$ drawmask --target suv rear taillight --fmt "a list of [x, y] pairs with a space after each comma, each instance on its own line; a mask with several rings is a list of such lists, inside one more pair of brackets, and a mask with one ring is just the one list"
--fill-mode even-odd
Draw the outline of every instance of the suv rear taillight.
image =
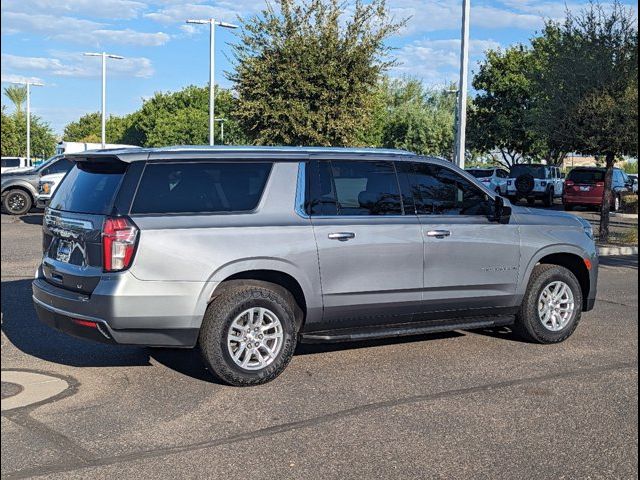
[[575, 183], [571, 180], [566, 180], [565, 183], [566, 186], [573, 186], [574, 184]]
[[138, 234], [138, 228], [131, 221], [124, 217], [110, 217], [105, 220], [102, 233], [103, 255], [103, 267], [105, 272], [113, 272], [127, 269], [131, 264], [135, 250], [136, 242]]

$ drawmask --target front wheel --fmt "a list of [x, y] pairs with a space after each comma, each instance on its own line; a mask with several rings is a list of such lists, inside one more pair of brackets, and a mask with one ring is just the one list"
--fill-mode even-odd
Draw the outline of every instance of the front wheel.
[[202, 325], [198, 343], [204, 361], [214, 375], [226, 383], [235, 386], [248, 386], [261, 384], [274, 380], [285, 368], [291, 359], [296, 346], [295, 313], [296, 304], [292, 297], [286, 290], [267, 282], [252, 281], [251, 283], [237, 284], [228, 287], [208, 306]]
[[526, 340], [545, 344], [564, 342], [575, 330], [581, 317], [583, 301], [581, 287], [575, 275], [569, 270], [561, 266], [548, 264], [541, 264], [534, 267], [525, 296], [514, 326], [515, 331]]
[[7, 192], [4, 196], [3, 202], [2, 202], [4, 210], [11, 215], [23, 215], [29, 212], [32, 206], [33, 201], [29, 193], [20, 189], [14, 189]]

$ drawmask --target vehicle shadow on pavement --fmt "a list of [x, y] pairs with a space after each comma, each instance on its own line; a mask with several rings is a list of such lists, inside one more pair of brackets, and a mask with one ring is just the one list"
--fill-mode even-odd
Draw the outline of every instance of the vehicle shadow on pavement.
[[8, 340], [18, 349], [24, 353], [46, 361], [76, 367], [152, 366], [152, 359], [168, 368], [200, 380], [213, 381], [195, 350], [149, 348], [132, 346], [107, 345], [76, 338], [57, 331], [41, 323], [38, 319], [32, 304], [30, 279], [21, 279], [1, 282], [2, 330]]
[[41, 213], [31, 213], [29, 214], [20, 216], [19, 218], [23, 223], [33, 225], [42, 225], [44, 215]]

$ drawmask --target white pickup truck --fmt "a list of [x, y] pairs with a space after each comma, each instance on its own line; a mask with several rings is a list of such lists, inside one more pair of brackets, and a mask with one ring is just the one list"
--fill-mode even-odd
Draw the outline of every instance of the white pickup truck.
[[27, 158], [23, 157], [1, 157], [1, 168], [0, 173], [3, 173], [11, 171], [17, 171], [21, 169], [27, 170], [32, 167], [32, 162], [27, 160]]

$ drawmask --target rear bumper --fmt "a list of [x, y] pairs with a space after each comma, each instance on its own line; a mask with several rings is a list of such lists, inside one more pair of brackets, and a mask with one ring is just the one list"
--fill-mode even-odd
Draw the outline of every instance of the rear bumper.
[[602, 201], [602, 197], [598, 196], [569, 195], [565, 194], [563, 197], [563, 203], [567, 205], [601, 205]]
[[206, 304], [200, 301], [203, 283], [195, 282], [186, 285], [179, 282], [142, 282], [125, 273], [121, 279], [102, 280], [91, 295], [84, 295], [51, 285], [43, 278], [36, 278], [32, 284], [34, 305], [40, 320], [53, 328], [74, 336], [105, 343], [175, 347], [193, 347], [196, 343]]

